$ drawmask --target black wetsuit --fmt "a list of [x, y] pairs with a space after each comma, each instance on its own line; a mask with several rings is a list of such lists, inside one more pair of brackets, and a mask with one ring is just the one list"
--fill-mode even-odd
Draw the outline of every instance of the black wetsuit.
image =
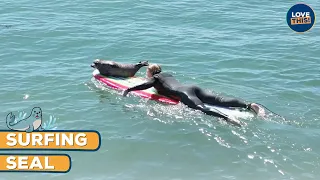
[[233, 107], [248, 108], [248, 104], [236, 99], [231, 99], [213, 95], [206, 92], [197, 86], [191, 85], [183, 85], [176, 80], [171, 74], [165, 73], [157, 73], [150, 79], [146, 83], [130, 88], [128, 88], [128, 92], [136, 90], [140, 90], [147, 89], [153, 87], [156, 89], [159, 94], [179, 100], [186, 105], [191, 108], [200, 110], [208, 114], [224, 118], [226, 116], [209, 111], [204, 105], [204, 103], [226, 107]]

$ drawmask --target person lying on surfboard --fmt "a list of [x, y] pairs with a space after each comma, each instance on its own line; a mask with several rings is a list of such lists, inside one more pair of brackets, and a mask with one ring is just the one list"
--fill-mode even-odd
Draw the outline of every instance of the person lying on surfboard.
[[123, 92], [123, 96], [125, 96], [131, 91], [142, 90], [154, 87], [159, 94], [175, 99], [180, 100], [184, 104], [193, 109], [200, 110], [206, 114], [215, 116], [225, 118], [225, 116], [209, 110], [204, 104], [205, 103], [222, 107], [232, 107], [245, 108], [252, 111], [256, 114], [263, 117], [265, 113], [264, 109], [255, 103], [246, 103], [237, 99], [221, 97], [207, 92], [197, 86], [191, 85], [184, 85], [178, 82], [171, 74], [162, 72], [161, 67], [156, 64], [150, 64], [147, 69], [146, 74], [148, 78], [148, 81], [140, 85], [135, 86], [127, 89]]

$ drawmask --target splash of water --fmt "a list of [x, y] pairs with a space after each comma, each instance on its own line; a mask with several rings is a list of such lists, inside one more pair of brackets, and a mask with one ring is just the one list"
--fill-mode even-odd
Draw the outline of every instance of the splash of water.
[[56, 117], [55, 117], [51, 115], [50, 116], [49, 121], [43, 123], [43, 125], [42, 125], [44, 129], [49, 130], [53, 130], [57, 129], [57, 126], [55, 126], [56, 124]]

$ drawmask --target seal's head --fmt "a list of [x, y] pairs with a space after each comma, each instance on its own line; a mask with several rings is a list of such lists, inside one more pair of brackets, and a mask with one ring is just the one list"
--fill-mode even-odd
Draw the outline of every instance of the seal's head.
[[96, 61], [95, 59], [91, 65], [92, 68], [100, 69], [101, 68], [118, 67], [119, 65], [115, 62], [110, 60], [106, 60], [96, 59]]
[[91, 65], [92, 68], [97, 68], [97, 65], [100, 64], [100, 60], [98, 59], [96, 59], [96, 61], [95, 59]]
[[148, 78], [150, 78], [154, 75], [160, 73], [162, 71], [160, 65], [156, 64], [152, 64], [148, 66], [146, 74]]
[[34, 107], [31, 112], [31, 116], [35, 118], [36, 119], [41, 119], [42, 117], [42, 111], [40, 107]]

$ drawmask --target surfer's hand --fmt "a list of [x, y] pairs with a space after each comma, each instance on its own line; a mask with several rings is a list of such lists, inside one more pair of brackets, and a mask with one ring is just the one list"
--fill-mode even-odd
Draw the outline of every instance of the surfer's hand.
[[129, 92], [127, 88], [125, 91], [124, 89], [123, 96], [125, 97], [128, 93]]

